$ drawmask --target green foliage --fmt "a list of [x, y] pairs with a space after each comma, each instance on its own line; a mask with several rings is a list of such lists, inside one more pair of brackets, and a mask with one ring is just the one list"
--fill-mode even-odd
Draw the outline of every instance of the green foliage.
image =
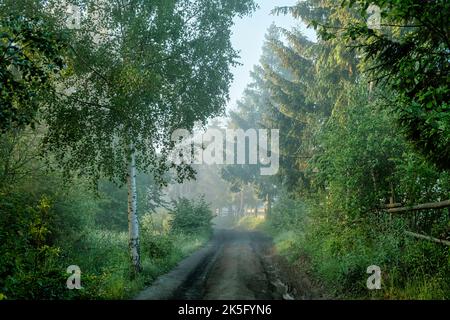
[[[290, 221], [280, 224], [280, 219], [269, 218], [267, 228], [275, 237], [275, 244], [280, 253], [287, 256], [292, 263], [307, 256], [312, 273], [327, 289], [335, 298], [380, 299], [448, 299], [450, 295], [450, 287], [447, 280], [450, 273], [448, 258], [449, 251], [447, 247], [409, 238], [404, 233], [406, 222], [402, 217], [392, 218], [372, 215], [359, 222], [344, 220], [334, 213], [334, 209], [325, 204], [324, 193], [298, 211], [297, 224]], [[382, 290], [367, 291], [366, 282], [368, 275], [365, 269], [372, 265], [380, 266], [382, 273]], [[291, 205], [289, 210], [297, 212], [296, 205]]]
[[165, 210], [154, 213], [148, 213], [144, 214], [140, 220], [142, 227], [142, 231], [145, 236], [147, 234], [152, 235], [162, 235], [170, 233], [170, 223], [172, 216]]
[[[99, 198], [89, 194], [89, 189], [80, 187], [80, 180], [79, 185], [65, 190], [62, 185], [54, 184], [54, 189], [46, 188], [45, 192], [48, 196], [42, 194], [43, 190], [37, 188], [34, 195], [28, 190], [17, 189], [12, 192], [1, 191], [0, 196], [0, 289], [3, 299], [122, 299], [131, 298], [160, 275], [170, 270], [182, 259], [198, 248], [209, 238], [205, 235], [193, 234], [169, 233], [168, 227], [171, 216], [167, 214], [160, 215], [150, 224], [147, 219], [143, 219], [141, 244], [143, 271], [140, 275], [132, 279], [130, 275], [127, 241], [127, 233], [118, 231], [112, 220], [96, 226], [95, 218], [103, 210], [103, 203], [108, 196], [114, 197], [116, 193], [104, 194]], [[82, 290], [67, 290], [66, 285], [67, 274], [65, 269], [70, 265], [78, 265], [81, 270]], [[164, 227], [158, 228], [158, 218]]]
[[[439, 200], [448, 195], [448, 173], [442, 173], [414, 153], [396, 129], [394, 114], [378, 109], [374, 103], [363, 103], [368, 100], [366, 94], [355, 87], [351, 92], [353, 104], [343, 109], [336, 109], [319, 138], [321, 150], [315, 161], [318, 171], [314, 178], [315, 183], [324, 185], [323, 190], [304, 204], [299, 205], [296, 200], [289, 200], [284, 196], [275, 204], [272, 215], [268, 217], [269, 229], [275, 234], [278, 249], [294, 260], [306, 254], [310, 259], [313, 272], [339, 298], [359, 298], [418, 299], [425, 298], [444, 299], [450, 296], [447, 280], [450, 273], [447, 246], [407, 238], [404, 231], [412, 228], [444, 239], [448, 237], [448, 220], [447, 211], [415, 214], [413, 220], [407, 216], [392, 217], [376, 212], [375, 208], [389, 199], [392, 191], [391, 185], [395, 185], [394, 198], [399, 201], [416, 203]], [[366, 268], [371, 265], [379, 265], [383, 272], [382, 290], [372, 293], [366, 289]]]
[[[318, 115], [322, 109], [331, 111], [316, 122], [301, 120], [291, 132], [301, 129], [302, 135], [293, 135], [293, 145], [300, 148], [293, 149], [287, 144], [281, 144], [281, 156], [293, 155], [299, 149], [298, 156], [311, 156], [302, 166], [290, 165], [284, 175], [290, 171], [291, 196], [300, 197], [308, 205], [302, 209], [296, 209], [296, 205], [282, 197], [276, 202], [273, 211], [278, 213], [268, 217], [269, 229], [275, 234], [278, 247], [293, 259], [309, 256], [312, 270], [339, 298], [390, 298], [441, 299], [449, 297], [449, 251], [444, 245], [406, 237], [404, 231], [409, 230], [443, 239], [449, 239], [449, 218], [447, 209], [422, 211], [391, 218], [378, 208], [391, 201], [403, 204], [416, 204], [447, 199], [450, 191], [448, 166], [449, 161], [448, 74], [448, 1], [343, 1], [339, 7], [335, 1], [307, 0], [299, 2], [294, 6], [275, 9], [278, 14], [290, 14], [318, 30], [319, 41], [312, 46], [305, 46], [301, 36], [291, 32], [284, 32], [292, 47], [271, 40], [272, 51], [268, 56], [279, 58], [294, 76], [301, 71], [301, 93], [306, 99], [302, 101], [298, 99], [298, 91], [292, 94], [287, 80], [292, 80], [277, 69], [275, 73], [263, 73], [262, 81], [273, 82], [267, 99], [279, 103], [281, 113], [289, 107], [300, 107], [287, 113], [293, 118], [301, 117], [307, 102], [314, 106], [312, 113]], [[370, 293], [365, 286], [367, 266], [376, 264], [383, 270], [383, 290]], [[368, 29], [366, 10], [371, 3], [381, 7], [381, 30]], [[279, 117], [271, 117], [272, 125], [282, 127], [289, 122]], [[309, 72], [303, 59], [311, 57], [314, 72]], [[362, 77], [357, 67], [370, 75]], [[310, 152], [301, 145], [311, 145]]]
[[[128, 264], [124, 215], [126, 211], [125, 191], [101, 180], [105, 178], [120, 184], [124, 182], [131, 152], [137, 153], [137, 165], [141, 170], [154, 173], [153, 178], [138, 176], [139, 209], [144, 212], [164, 205], [158, 184], [166, 184], [167, 156], [171, 148], [170, 134], [176, 128], [192, 129], [197, 122], [204, 123], [211, 117], [221, 114], [228, 98], [228, 91], [232, 78], [230, 67], [236, 65], [238, 56], [230, 41], [233, 17], [249, 14], [256, 7], [252, 0], [238, 1], [204, 0], [136, 1], [126, 6], [114, 2], [82, 1], [4, 1], [0, 2], [0, 125], [1, 143], [0, 200], [1, 222], [0, 299], [126, 298], [130, 296], [204, 242], [208, 237], [190, 234], [196, 232], [210, 234], [212, 213], [202, 200], [191, 207], [200, 218], [192, 225], [182, 224], [189, 221], [183, 214], [177, 215], [174, 234], [148, 232], [142, 242], [145, 254], [143, 258], [144, 272], [131, 280]], [[83, 290], [71, 292], [65, 288], [66, 267], [75, 264], [81, 267]], [[68, 4], [75, 3], [83, 9], [82, 22], [78, 30], [68, 30], [66, 25]], [[102, 181], [97, 198], [86, 189], [86, 175], [94, 182]], [[40, 137], [36, 143], [23, 134], [37, 121], [45, 122], [31, 133]], [[191, 168], [176, 168], [180, 179], [193, 174]]]
[[170, 230], [170, 221], [172, 217], [168, 214], [147, 213], [141, 221], [142, 229], [142, 240], [141, 247], [143, 250], [145, 255], [147, 255], [153, 259], [166, 259], [175, 249], [174, 238], [169, 234]]
[[180, 232], [190, 234], [210, 234], [212, 230], [212, 225], [213, 213], [203, 198], [196, 201], [194, 200], [189, 200], [185, 198], [182, 198], [173, 202], [173, 209], [169, 212], [174, 216], [171, 224], [173, 232]]
[[264, 225], [265, 220], [260, 216], [248, 215], [245, 216], [238, 219], [234, 219], [234, 221], [230, 221], [231, 224], [230, 227], [235, 227], [242, 228], [246, 230], [256, 230], [261, 229]]
[[394, 176], [396, 169], [395, 159], [401, 158], [406, 149], [405, 143], [395, 124], [395, 115], [379, 107], [379, 100], [373, 100], [370, 104], [367, 91], [363, 86], [357, 86], [349, 87], [347, 93], [351, 98], [350, 104], [345, 108], [336, 108], [323, 130], [319, 138], [322, 151], [315, 156], [314, 163], [318, 170], [315, 183], [322, 184], [329, 190], [330, 200], [337, 213], [350, 214], [355, 214], [359, 211], [362, 215], [388, 201], [390, 194], [390, 184], [396, 184]]
[[[124, 232], [128, 230], [127, 220], [123, 218], [127, 210], [127, 190], [126, 186], [119, 186], [109, 181], [103, 179], [98, 182], [98, 200], [99, 208], [94, 217], [96, 225], [107, 230], [115, 230], [120, 232]], [[168, 206], [163, 199], [161, 192], [161, 188], [150, 175], [138, 173], [136, 178], [137, 190], [137, 196], [138, 200], [137, 205], [139, 212], [143, 212], [154, 211], [156, 208]]]
[[29, 299], [54, 299], [62, 295], [64, 289], [64, 279], [63, 270], [58, 268], [58, 263], [61, 252], [60, 248], [52, 242], [51, 231], [55, 213], [51, 211], [51, 201], [45, 196], [37, 200], [31, 199], [24, 194], [8, 194], [1, 191], [0, 204], [0, 239], [1, 243], [0, 248], [1, 257], [0, 264], [0, 287], [3, 294], [9, 298], [17, 297]]
[[67, 46], [67, 35], [52, 28], [48, 21], [35, 17], [27, 17], [12, 13], [2, 6], [0, 10], [0, 63], [0, 133], [26, 126], [35, 124], [37, 113], [54, 88], [54, 81], [64, 68], [65, 64], [63, 56]]
[[277, 233], [282, 232], [289, 226], [289, 230], [296, 230], [296, 233], [301, 233], [304, 223], [303, 219], [306, 215], [306, 205], [301, 201], [294, 199], [285, 192], [282, 193], [273, 207], [271, 213], [267, 218], [269, 224], [273, 231]]
[[[0, 7], [0, 299], [128, 299], [158, 276], [174, 267], [178, 261], [206, 242], [211, 233], [213, 214], [205, 200], [177, 199], [169, 213], [156, 208], [165, 206], [159, 185], [167, 182], [167, 156], [173, 146], [169, 134], [176, 128], [192, 129], [197, 122], [205, 124], [209, 117], [222, 114], [232, 77], [229, 67], [237, 64], [237, 53], [230, 44], [232, 18], [250, 13], [255, 6], [252, 0], [169, 0], [159, 1], [137, 0], [124, 7], [116, 2], [76, 1], [93, 15], [85, 15], [78, 31], [66, 31], [64, 5], [60, 1], [4, 0]], [[318, 30], [319, 40], [313, 43], [297, 30], [269, 29], [260, 63], [252, 73], [252, 80], [231, 116], [230, 128], [280, 128], [280, 171], [277, 177], [259, 177], [259, 167], [230, 166], [222, 172], [229, 184], [214, 183], [218, 176], [207, 172], [200, 178], [209, 190], [202, 191], [217, 209], [232, 203], [216, 189], [232, 186], [240, 195], [242, 209], [244, 200], [258, 204], [244, 194], [254, 187], [259, 197], [275, 203], [265, 221], [254, 215], [237, 221], [240, 226], [263, 228], [274, 234], [277, 248], [293, 261], [307, 256], [312, 272], [339, 298], [448, 299], [450, 295], [450, 249], [440, 244], [407, 237], [405, 230], [450, 240], [449, 209], [424, 210], [399, 216], [385, 214], [380, 208], [391, 201], [406, 205], [448, 199], [450, 188], [450, 149], [448, 0], [425, 1], [345, 0], [338, 6], [334, 0], [304, 0], [290, 8], [277, 8], [276, 13], [291, 14]], [[138, 175], [139, 212], [147, 212], [141, 221], [142, 273], [131, 278], [126, 231], [126, 190], [111, 183], [124, 181], [131, 151], [136, 152], [139, 170], [154, 173], [153, 177]], [[68, 290], [65, 286], [68, 265], [81, 266], [83, 290]], [[382, 290], [368, 291], [366, 268], [372, 264], [382, 267]], [[368, 28], [366, 8], [373, 3], [382, 9], [381, 30]], [[97, 197], [88, 191], [85, 179], [59, 175], [61, 166], [65, 174], [74, 173], [100, 181]], [[181, 179], [192, 175], [191, 167], [178, 167], [175, 173]], [[49, 167], [43, 168], [42, 153]], [[28, 129], [43, 120], [43, 125]]]
[[[87, 9], [88, 14], [84, 16], [79, 30], [71, 34], [70, 72], [61, 81], [62, 92], [58, 100], [50, 104], [44, 116], [49, 128], [44, 141], [45, 151], [56, 156], [59, 165], [68, 173], [86, 175], [97, 182], [102, 176], [122, 184], [125, 180], [131, 151], [129, 145], [133, 144], [139, 170], [143, 172], [152, 172], [158, 182], [164, 183], [164, 176], [171, 166], [166, 160], [174, 144], [171, 140], [171, 133], [177, 128], [192, 129], [197, 122], [204, 123], [211, 117], [221, 114], [227, 101], [228, 88], [232, 79], [230, 67], [237, 64], [237, 53], [231, 45], [230, 36], [233, 17], [246, 15], [254, 9], [253, 0], [237, 1], [194, 1], [178, 0], [156, 1], [140, 0], [126, 6], [115, 2], [105, 2], [100, 6], [91, 0], [77, 1], [78, 5]], [[180, 166], [176, 168], [180, 178], [192, 177], [190, 167]]]
[[157, 259], [163, 259], [167, 257], [174, 249], [174, 245], [173, 241], [171, 237], [167, 235], [147, 235], [143, 237], [141, 244], [141, 249], [148, 254], [150, 258]]
[[[399, 121], [405, 129], [406, 134], [420, 152], [441, 169], [450, 169], [450, 130], [449, 105], [450, 91], [448, 74], [450, 70], [448, 24], [449, 1], [443, 0], [425, 2], [418, 0], [399, 1], [391, 2], [382, 0], [378, 1], [343, 1], [341, 8], [334, 6], [332, 1], [325, 1], [321, 8], [327, 8], [335, 13], [316, 25], [320, 25], [319, 33], [324, 41], [332, 39], [357, 49], [362, 58], [361, 65], [371, 76], [374, 81], [379, 82], [381, 86], [395, 90], [397, 94], [391, 102], [400, 115]], [[378, 6], [381, 10], [381, 30], [370, 29], [366, 21], [367, 15], [366, 10], [370, 4]], [[355, 19], [347, 19], [351, 14], [355, 14]]]

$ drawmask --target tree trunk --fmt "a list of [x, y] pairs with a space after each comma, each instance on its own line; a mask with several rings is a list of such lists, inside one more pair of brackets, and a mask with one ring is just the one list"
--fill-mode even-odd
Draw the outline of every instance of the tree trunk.
[[135, 275], [141, 271], [140, 257], [139, 238], [139, 224], [137, 214], [137, 200], [136, 177], [136, 169], [135, 152], [134, 147], [135, 146], [131, 145], [131, 161], [129, 167], [127, 176], [128, 194], [128, 216], [129, 238], [129, 244], [130, 256], [133, 269]]
[[377, 192], [377, 183], [375, 173], [373, 168], [371, 168], [371, 175], [374, 191], [375, 195]]
[[267, 201], [266, 216], [269, 216], [271, 213], [271, 196], [268, 194], [267, 193], [266, 199]]
[[392, 205], [395, 204], [395, 195], [394, 186], [392, 182], [390, 182], [390, 190], [391, 194], [390, 199], [390, 203], [388, 204]]
[[241, 190], [240, 195], [240, 205], [239, 212], [240, 216], [245, 216], [244, 201], [244, 195], [243, 190]]

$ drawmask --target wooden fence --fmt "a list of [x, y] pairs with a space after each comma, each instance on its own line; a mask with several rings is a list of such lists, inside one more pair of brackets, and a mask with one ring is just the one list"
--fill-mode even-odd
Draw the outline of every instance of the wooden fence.
[[[413, 211], [425, 210], [434, 209], [441, 209], [450, 207], [450, 200], [444, 200], [446, 201], [433, 202], [410, 206], [401, 206], [403, 205], [398, 203], [394, 203], [386, 204], [383, 208], [385, 212], [392, 214], [400, 214]], [[417, 233], [409, 231], [405, 231], [406, 235], [419, 239], [431, 241], [437, 243], [443, 244], [450, 247], [450, 241], [436, 238], [430, 236]]]

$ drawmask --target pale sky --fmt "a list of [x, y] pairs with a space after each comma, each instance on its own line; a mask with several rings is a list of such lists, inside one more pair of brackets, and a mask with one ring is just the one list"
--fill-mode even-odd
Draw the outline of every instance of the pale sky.
[[280, 27], [290, 29], [295, 26], [299, 26], [310, 39], [315, 40], [314, 31], [306, 29], [305, 25], [294, 19], [289, 15], [284, 15], [276, 16], [270, 14], [271, 10], [278, 6], [290, 6], [295, 4], [298, 0], [256, 0], [260, 7], [252, 16], [241, 19], [236, 19], [233, 29], [232, 41], [234, 48], [240, 51], [242, 66], [237, 67], [232, 70], [234, 75], [234, 81], [230, 89], [230, 100], [227, 109], [229, 110], [234, 108], [238, 99], [240, 99], [246, 85], [250, 83], [250, 72], [253, 68], [253, 66], [258, 64], [262, 52], [262, 48], [264, 41], [264, 37], [269, 26], [273, 23]]

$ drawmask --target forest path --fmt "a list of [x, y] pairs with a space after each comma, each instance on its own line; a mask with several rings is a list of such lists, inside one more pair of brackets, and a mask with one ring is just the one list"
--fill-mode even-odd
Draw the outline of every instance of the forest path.
[[227, 299], [231, 300], [240, 299], [244, 300], [265, 299], [294, 299], [288, 291], [288, 286], [281, 281], [279, 276], [280, 272], [276, 268], [272, 260], [274, 250], [271, 238], [258, 232], [229, 229], [217, 229], [209, 244], [181, 262], [176, 268], [169, 273], [158, 278], [153, 285], [139, 294], [136, 299], [144, 300], [165, 299], [188, 300], [220, 300]]

